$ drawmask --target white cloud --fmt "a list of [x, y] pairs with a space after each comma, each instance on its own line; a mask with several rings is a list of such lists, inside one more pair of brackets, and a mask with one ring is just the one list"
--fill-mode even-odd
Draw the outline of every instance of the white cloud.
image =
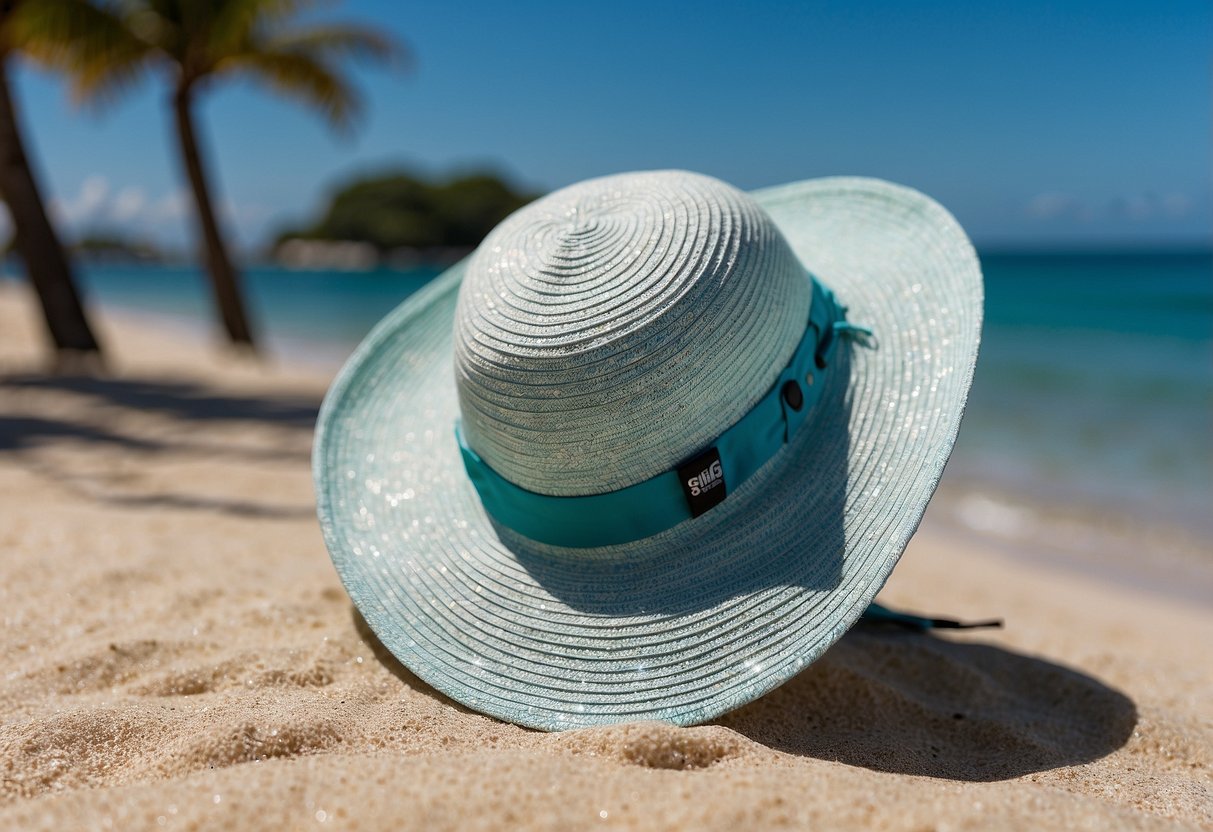
[[1116, 205], [1119, 211], [1131, 220], [1140, 221], [1148, 219], [1154, 215], [1155, 211], [1154, 199], [1149, 195], [1133, 195], [1117, 200]]
[[1028, 215], [1036, 219], [1046, 220], [1056, 218], [1076, 210], [1078, 206], [1078, 202], [1072, 195], [1060, 192], [1044, 192], [1033, 197], [1028, 203], [1026, 208]]
[[191, 209], [190, 194], [183, 188], [179, 188], [156, 201], [150, 208], [148, 220], [152, 223], [157, 224], [167, 222], [177, 222], [185, 218]]
[[268, 218], [272, 212], [269, 208], [263, 205], [251, 203], [238, 204], [229, 199], [225, 203], [223, 207], [223, 215], [229, 222], [240, 223], [258, 223]]
[[[96, 230], [111, 231], [175, 246], [182, 245], [195, 235], [193, 194], [183, 185], [158, 195], [139, 185], [113, 186], [107, 178], [94, 173], [83, 180], [73, 195], [52, 197], [48, 205], [52, 217], [65, 239], [70, 240]], [[217, 207], [233, 243], [253, 244], [264, 233], [266, 223], [275, 211], [261, 203], [242, 203], [227, 199]], [[0, 240], [5, 237], [5, 230], [11, 226], [0, 202]]]
[[1194, 206], [1193, 200], [1184, 194], [1175, 192], [1165, 195], [1162, 199], [1162, 209], [1164, 213], [1170, 217], [1178, 219], [1188, 216]]
[[1134, 222], [1141, 222], [1153, 220], [1176, 220], [1186, 218], [1195, 206], [1194, 200], [1186, 194], [1179, 192], [1170, 192], [1160, 197], [1149, 192], [1119, 197], [1111, 202], [1110, 209], [1113, 216], [1127, 219]]
[[109, 216], [117, 223], [124, 224], [132, 221], [139, 217], [147, 202], [146, 195], [142, 189], [135, 187], [127, 187], [117, 194], [110, 207]]
[[85, 225], [98, 219], [101, 211], [105, 205], [110, 191], [109, 184], [105, 177], [98, 175], [91, 175], [83, 181], [77, 194], [69, 199], [52, 199], [51, 204], [51, 212], [60, 223], [72, 226]]
[[[59, 197], [52, 199], [50, 204], [55, 220], [74, 233], [99, 225], [135, 231], [152, 231], [164, 226], [178, 226], [190, 218], [193, 208], [193, 197], [187, 188], [180, 187], [154, 198], [140, 186], [126, 186], [115, 193], [106, 177], [92, 174], [82, 182], [76, 194], [67, 198]], [[249, 207], [232, 208], [235, 217], [251, 216]], [[253, 215], [261, 210], [255, 206], [251, 206]]]
[[1088, 223], [1099, 219], [1126, 220], [1133, 223], [1165, 221], [1182, 219], [1190, 215], [1195, 206], [1194, 200], [1186, 194], [1172, 191], [1161, 197], [1148, 192], [1131, 193], [1117, 196], [1098, 206], [1064, 192], [1049, 191], [1038, 194], [1026, 203], [1025, 212], [1030, 218], [1040, 221], [1053, 221], [1062, 220]]

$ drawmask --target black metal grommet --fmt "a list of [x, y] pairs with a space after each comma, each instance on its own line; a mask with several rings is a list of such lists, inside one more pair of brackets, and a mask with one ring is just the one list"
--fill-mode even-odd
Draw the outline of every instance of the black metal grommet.
[[795, 380], [788, 380], [782, 388], [782, 394], [787, 404], [795, 411], [799, 412], [804, 404], [804, 398], [800, 387]]

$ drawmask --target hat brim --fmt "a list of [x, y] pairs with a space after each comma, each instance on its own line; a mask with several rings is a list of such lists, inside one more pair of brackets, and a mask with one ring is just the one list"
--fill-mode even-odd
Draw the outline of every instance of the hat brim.
[[653, 537], [621, 546], [569, 551], [534, 543], [493, 525], [464, 471], [453, 428], [458, 413], [452, 355], [452, 323], [464, 264], [454, 266], [387, 316], [360, 345], [331, 387], [319, 414], [313, 459], [319, 518], [332, 560], [358, 610], [386, 648], [429, 685], [477, 711], [523, 725], [550, 730], [640, 719], [695, 725], [755, 699], [799, 673], [851, 627], [880, 590], [920, 521], [954, 443], [975, 365], [981, 329], [982, 285], [979, 262], [965, 233], [947, 211], [919, 192], [877, 180], [829, 177], [754, 192], [803, 263], [849, 308], [848, 320], [873, 328], [879, 347], [841, 350], [813, 415], [791, 444], [713, 510]]

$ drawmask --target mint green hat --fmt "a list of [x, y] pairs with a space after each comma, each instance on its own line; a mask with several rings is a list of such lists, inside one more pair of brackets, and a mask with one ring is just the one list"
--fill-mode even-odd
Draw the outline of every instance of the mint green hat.
[[859, 619], [881, 588], [921, 520], [955, 440], [975, 364], [982, 317], [982, 274], [971, 244], [950, 213], [921, 193], [876, 179], [813, 179], [747, 194], [712, 178], [676, 170], [596, 178], [552, 193], [506, 218], [473, 253], [393, 311], [361, 344], [331, 387], [321, 410], [313, 459], [319, 517], [330, 555], [353, 601], [384, 646], [424, 681], [473, 710], [548, 731], [647, 718], [687, 725], [705, 721], [765, 694], [813, 662]]

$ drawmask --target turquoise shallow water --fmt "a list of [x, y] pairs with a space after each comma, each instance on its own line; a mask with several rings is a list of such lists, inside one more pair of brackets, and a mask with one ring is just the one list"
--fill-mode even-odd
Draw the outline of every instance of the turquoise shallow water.
[[1123, 513], [1176, 521], [1205, 536], [1213, 532], [1213, 318], [1213, 254], [984, 255], [987, 296], [985, 333], [970, 402], [948, 475], [1028, 493], [1035, 501], [1083, 500]]
[[[1134, 516], [1178, 522], [1203, 536], [1213, 536], [1213, 260], [1213, 253], [991, 254], [983, 256], [987, 294], [984, 340], [970, 403], [947, 477], [951, 480], [1021, 493], [1036, 501], [1075, 502]], [[298, 272], [266, 268], [249, 270], [246, 283], [253, 314], [278, 351], [334, 365], [349, 352], [374, 323], [438, 272], [434, 269], [362, 273]], [[91, 266], [83, 271], [84, 288], [92, 302], [186, 319], [194, 326], [210, 324], [212, 309], [199, 271], [183, 267]]]

